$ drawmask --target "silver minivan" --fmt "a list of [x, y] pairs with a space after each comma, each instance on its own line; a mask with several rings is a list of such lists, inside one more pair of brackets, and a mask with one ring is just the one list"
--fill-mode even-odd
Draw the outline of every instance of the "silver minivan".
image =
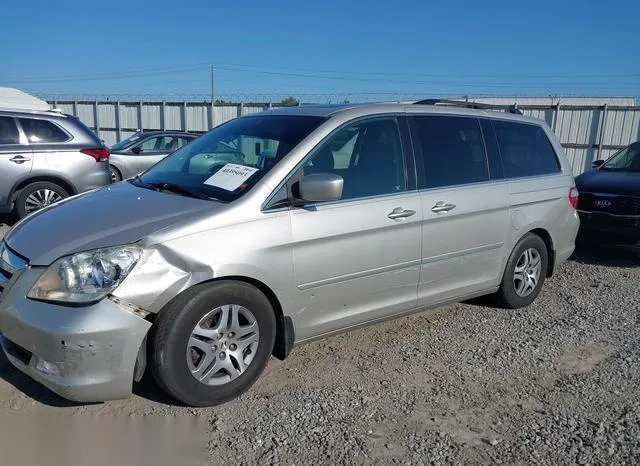
[[[283, 360], [295, 346], [340, 332], [445, 304], [490, 294], [506, 309], [531, 305], [546, 279], [572, 254], [579, 223], [573, 174], [561, 146], [544, 121], [522, 116], [518, 110], [478, 109], [476, 104], [427, 101], [413, 104], [377, 104], [284, 108], [235, 119], [213, 129], [137, 177], [53, 205], [16, 224], [6, 236], [0, 250], [0, 329], [5, 355], [19, 369], [67, 399], [89, 402], [128, 397], [147, 369], [168, 394], [186, 405], [205, 406], [226, 402], [248, 389], [263, 371], [271, 355]], [[244, 163], [232, 163], [209, 157], [220, 144], [236, 148], [244, 154]]]

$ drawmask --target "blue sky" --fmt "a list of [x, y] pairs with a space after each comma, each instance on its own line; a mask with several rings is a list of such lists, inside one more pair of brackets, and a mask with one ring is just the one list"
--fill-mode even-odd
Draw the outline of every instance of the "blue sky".
[[84, 2], [33, 0], [28, 2], [4, 1], [0, 23], [0, 86], [8, 85], [36, 93], [93, 94], [208, 94], [210, 90], [209, 62], [216, 65], [216, 95], [305, 94], [347, 95], [352, 93], [428, 95], [640, 95], [640, 2], [629, 0], [585, 1], [543, 1], [494, 0], [477, 1], [377, 0], [272, 1], [216, 0], [136, 2], [132, 1]]

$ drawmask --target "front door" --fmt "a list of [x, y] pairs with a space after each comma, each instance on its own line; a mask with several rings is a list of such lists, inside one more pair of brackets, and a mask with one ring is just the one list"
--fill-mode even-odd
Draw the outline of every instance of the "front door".
[[484, 125], [478, 118], [430, 115], [409, 117], [419, 173], [418, 179], [423, 215], [423, 225], [420, 280], [418, 290], [418, 305], [429, 305], [453, 299], [458, 299], [498, 284], [502, 275], [502, 265], [510, 226], [509, 203], [509, 182], [504, 179], [493, 133], [483, 134], [483, 128], [490, 130], [490, 125]]
[[338, 131], [319, 147], [305, 163], [299, 175], [321, 172], [339, 174], [344, 178], [343, 198], [338, 202], [318, 203], [291, 210], [295, 281], [297, 295], [296, 336], [298, 340], [342, 329], [412, 309], [416, 306], [421, 236], [421, 204], [408, 170], [399, 127], [406, 122], [393, 116], [355, 122]]
[[33, 162], [33, 156], [31, 148], [24, 137], [21, 137], [14, 118], [7, 116], [0, 116], [0, 210], [8, 210], [11, 206], [11, 193], [16, 184], [27, 177], [31, 171]]

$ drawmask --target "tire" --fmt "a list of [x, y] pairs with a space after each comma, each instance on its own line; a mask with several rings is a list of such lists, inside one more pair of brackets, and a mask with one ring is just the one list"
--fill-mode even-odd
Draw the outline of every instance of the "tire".
[[50, 205], [63, 199], [69, 197], [69, 193], [62, 187], [52, 182], [35, 182], [23, 188], [16, 199], [14, 209], [16, 214], [19, 218], [23, 218], [30, 214], [35, 212], [46, 206]]
[[[268, 299], [258, 290], [247, 283], [236, 281], [222, 281], [197, 285], [178, 296], [160, 312], [150, 334], [150, 370], [155, 379], [168, 395], [186, 405], [198, 407], [219, 405], [235, 398], [250, 388], [264, 370], [273, 350], [276, 332], [275, 313]], [[235, 322], [231, 319], [220, 325], [225, 308], [229, 315], [238, 315], [237, 321], [243, 326], [228, 328]], [[251, 324], [249, 313], [257, 327], [257, 334], [240, 340]], [[234, 328], [240, 329], [234, 340], [230, 332]], [[215, 345], [215, 350], [204, 355], [203, 347], [214, 349]], [[216, 328], [221, 331], [222, 337], [216, 337]], [[202, 382], [193, 373], [206, 377]], [[251, 338], [256, 339], [255, 343], [247, 344]], [[244, 370], [238, 369], [241, 363], [245, 365]], [[193, 340], [198, 340], [197, 347], [192, 344]], [[214, 312], [209, 323], [207, 316]], [[211, 371], [211, 378], [205, 375]], [[197, 330], [199, 335], [191, 334]]]
[[[532, 233], [527, 233], [515, 246], [508, 260], [500, 287], [496, 295], [499, 306], [509, 309], [516, 309], [528, 306], [536, 299], [545, 281], [548, 261], [548, 253], [546, 245], [540, 237]], [[536, 274], [537, 269], [537, 278], [532, 288], [533, 281], [526, 278]], [[529, 252], [526, 258], [524, 252]], [[520, 277], [525, 277], [523, 281]], [[537, 263], [537, 266], [532, 265]]]
[[109, 167], [112, 183], [116, 183], [122, 180], [122, 176], [119, 170], [115, 167], [111, 165]]

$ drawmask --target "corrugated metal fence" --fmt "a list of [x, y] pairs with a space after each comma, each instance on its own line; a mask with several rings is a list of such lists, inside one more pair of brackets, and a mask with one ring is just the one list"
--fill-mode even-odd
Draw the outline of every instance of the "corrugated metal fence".
[[[88, 126], [94, 129], [107, 145], [111, 145], [139, 130], [184, 130], [194, 132], [204, 132], [212, 127], [239, 116], [258, 112], [271, 108], [272, 104], [222, 104], [213, 106], [207, 102], [85, 101], [50, 101], [52, 105], [65, 113], [76, 115]], [[535, 105], [524, 105], [519, 107], [525, 114], [545, 120], [558, 136], [564, 147], [576, 175], [589, 168], [593, 160], [605, 159], [617, 150], [640, 138], [640, 107]]]

